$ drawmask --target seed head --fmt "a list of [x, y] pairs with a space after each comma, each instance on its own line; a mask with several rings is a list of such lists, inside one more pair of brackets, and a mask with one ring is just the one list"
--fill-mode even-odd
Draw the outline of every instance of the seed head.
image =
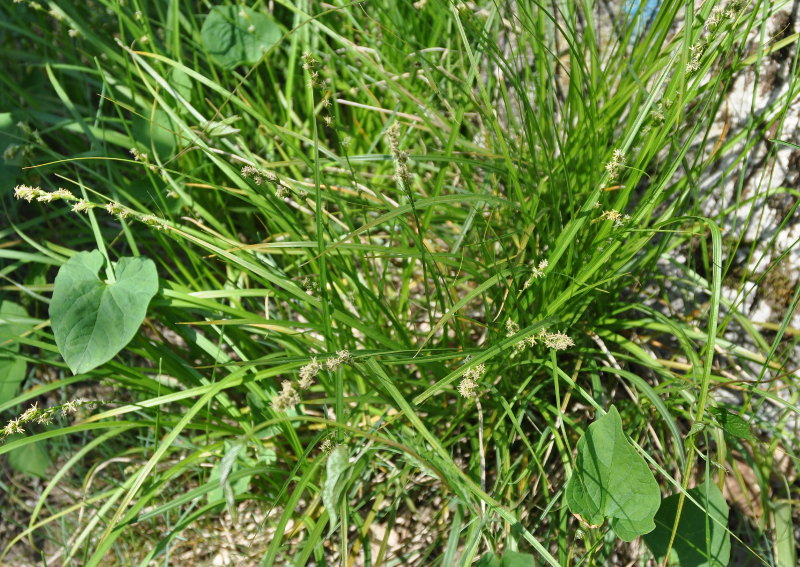
[[3, 428], [1, 433], [4, 438], [10, 435], [20, 433], [24, 433], [25, 429], [20, 426], [20, 419], [16, 419], [8, 422], [6, 426]]
[[93, 207], [92, 206], [91, 203], [83, 199], [78, 199], [72, 206], [72, 212], [84, 212]]
[[711, 32], [715, 31], [719, 26], [724, 16], [725, 11], [722, 6], [716, 5], [712, 9], [706, 22], [706, 28]]
[[626, 159], [623, 151], [619, 149], [615, 149], [612, 154], [612, 158], [610, 162], [606, 163], [605, 168], [608, 173], [610, 181], [618, 178], [624, 166]]
[[248, 178], [252, 180], [255, 184], [259, 186], [263, 184], [266, 178], [263, 172], [257, 168], [250, 165], [246, 165], [241, 168], [241, 173], [244, 178]]
[[113, 201], [106, 204], [105, 208], [108, 213], [116, 216], [120, 219], [124, 219], [128, 217], [130, 213], [130, 210], [118, 203]]
[[340, 366], [344, 364], [348, 364], [352, 363], [352, 356], [348, 350], [341, 350], [337, 352], [337, 356], [326, 360], [326, 368], [330, 371], [336, 371]]
[[282, 383], [282, 389], [281, 393], [274, 397], [272, 401], [272, 408], [277, 412], [281, 412], [300, 403], [300, 398], [291, 382], [287, 380]]
[[36, 186], [36, 188], [25, 185], [17, 185], [14, 190], [14, 194], [15, 198], [19, 199], [23, 199], [30, 203], [35, 197], [36, 199], [46, 193]]
[[129, 151], [133, 157], [135, 161], [148, 162], [148, 154], [140, 151], [135, 148], [131, 148]]
[[19, 418], [18, 418], [20, 422], [25, 423], [33, 420], [39, 412], [38, 407], [38, 403], [35, 403], [27, 409], [21, 414]]
[[301, 58], [303, 62], [303, 69], [308, 70], [312, 70], [317, 62], [314, 58], [310, 52], [307, 51], [303, 53]]
[[510, 337], [514, 335], [519, 332], [520, 328], [518, 324], [514, 321], [512, 319], [508, 319], [505, 324], [506, 330], [506, 337]]
[[472, 380], [476, 382], [485, 374], [486, 370], [485, 366], [482, 362], [470, 368], [465, 372], [464, 377]]
[[312, 357], [311, 361], [300, 369], [298, 385], [300, 389], [304, 390], [309, 388], [313, 383], [314, 379], [322, 368], [316, 358]]
[[545, 271], [549, 264], [547, 260], [545, 258], [539, 262], [537, 266], [532, 267], [531, 271], [531, 275], [528, 279], [523, 286], [523, 290], [528, 288], [532, 284], [534, 280], [542, 277], [545, 275]]
[[570, 347], [574, 346], [574, 341], [567, 335], [561, 332], [554, 333], [549, 333], [544, 336], [544, 342], [547, 347], [556, 350], [564, 350]]
[[62, 199], [75, 200], [76, 198], [70, 191], [62, 188], [58, 188], [55, 192], [52, 193], [56, 199]]
[[165, 229], [165, 225], [163, 220], [153, 215], [144, 215], [138, 218], [140, 221], [147, 225], [155, 228], [161, 230]]
[[320, 450], [326, 455], [328, 455], [333, 451], [334, 445], [331, 439], [330, 438], [326, 438], [320, 446]]
[[48, 408], [48, 409], [41, 411], [36, 418], [36, 422], [39, 424], [49, 424], [52, 422], [53, 416], [55, 413], [55, 408]]
[[478, 385], [476, 381], [469, 377], [464, 376], [460, 382], [458, 388], [458, 393], [465, 398], [477, 398], [477, 393]]

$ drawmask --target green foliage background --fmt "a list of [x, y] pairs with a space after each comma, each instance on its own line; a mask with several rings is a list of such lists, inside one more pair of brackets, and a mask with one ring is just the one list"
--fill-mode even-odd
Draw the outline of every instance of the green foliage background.
[[[725, 111], [726, 93], [738, 73], [760, 68], [770, 46], [764, 39], [770, 18], [787, 2], [663, 4], [651, 25], [634, 38], [638, 13], [605, 28], [588, 2], [458, 5], [447, 2], [256, 2], [251, 4], [104, 0], [82, 3], [54, 0], [0, 5], [0, 141], [9, 144], [0, 174], [5, 224], [0, 227], [3, 299], [25, 308], [26, 329], [3, 339], [0, 361], [25, 360], [24, 378], [0, 403], [10, 421], [31, 406], [60, 407], [84, 392], [95, 408], [56, 423], [25, 422], [25, 437], [5, 438], [0, 454], [47, 445], [54, 475], [0, 553], [10, 553], [32, 534], [45, 539], [35, 547], [74, 565], [166, 563], [192, 528], [212, 542], [220, 513], [237, 520], [240, 507], [255, 506], [264, 518], [240, 556], [241, 564], [345, 564], [467, 565], [488, 551], [514, 564], [521, 552], [553, 565], [604, 565], [623, 557], [646, 562], [651, 552], [616, 539], [607, 522], [592, 527], [571, 514], [565, 491], [580, 438], [614, 403], [628, 444], [656, 478], [663, 497], [752, 472], [761, 491], [760, 518], [741, 517], [733, 538], [750, 560], [792, 566], [791, 545], [773, 546], [798, 517], [779, 506], [797, 499], [797, 477], [776, 461], [797, 464], [796, 393], [781, 398], [769, 373], [796, 386], [777, 351], [788, 339], [789, 312], [773, 334], [766, 335], [720, 292], [742, 240], [719, 231], [725, 215], [757, 206], [745, 198], [716, 218], [703, 217], [701, 184], [717, 166], [733, 177], [743, 170], [754, 138], [781, 138], [782, 116], [798, 93], [795, 63], [786, 89], [739, 131], [711, 137]], [[56, 272], [80, 251], [100, 250], [110, 261], [139, 256], [154, 261], [160, 284], [138, 335], [110, 362], [73, 377], [58, 350], [48, 311]], [[210, 12], [228, 16], [237, 56], [223, 57], [206, 26]], [[56, 485], [79, 486], [103, 470], [82, 501], [46, 504]], [[675, 282], [693, 286], [696, 312], [664, 309]], [[740, 393], [739, 420], [720, 420], [723, 388]], [[401, 518], [426, 534], [392, 546], [387, 534], [400, 530]], [[315, 361], [322, 365], [309, 389], [299, 388], [298, 371]], [[561, 332], [575, 343], [565, 350], [549, 348], [544, 335]], [[29, 202], [11, 196], [21, 183], [43, 191]], [[675, 255], [700, 242], [702, 253], [677, 266]], [[731, 328], [745, 332], [749, 344], [732, 344], [723, 334]], [[779, 408], [774, 422], [757, 411], [766, 400]], [[476, 380], [476, 397], [459, 395], [465, 377]], [[301, 403], [274, 404], [290, 387]], [[70, 198], [42, 197], [60, 187], [72, 192]], [[717, 8], [726, 15], [718, 26], [708, 26]], [[796, 51], [796, 33], [782, 46]], [[672, 262], [672, 276], [658, 266]]]

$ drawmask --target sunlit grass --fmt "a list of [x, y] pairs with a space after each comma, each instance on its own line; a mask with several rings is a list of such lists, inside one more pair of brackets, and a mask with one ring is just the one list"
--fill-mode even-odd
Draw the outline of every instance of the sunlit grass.
[[[732, 177], [745, 169], [753, 137], [768, 131], [791, 103], [797, 79], [743, 130], [719, 133], [728, 87], [741, 70], [763, 64], [748, 42], [784, 4], [704, 4], [695, 14], [670, 1], [635, 39], [635, 16], [611, 26], [580, 4], [556, 9], [531, 3], [455, 5], [444, 2], [276, 2], [273, 14], [283, 36], [258, 64], [225, 69], [214, 63], [200, 37], [207, 4], [98, 1], [93, 9], [58, 0], [38, 10], [27, 2], [0, 6], [0, 40], [3, 46], [2, 135], [20, 148], [2, 172], [6, 226], [0, 228], [3, 298], [24, 306], [30, 319], [26, 332], [1, 343], [28, 361], [25, 382], [0, 408], [10, 420], [29, 407], [89, 396], [101, 404], [75, 421], [29, 427], [25, 437], [4, 440], [0, 453], [45, 442], [52, 460], [38, 507], [9, 537], [3, 554], [33, 542], [55, 565], [168, 564], [194, 530], [213, 543], [223, 514], [250, 549], [236, 552], [263, 564], [467, 565], [487, 551], [520, 550], [555, 565], [602, 565], [650, 559], [646, 546], [619, 542], [606, 526], [590, 528], [570, 513], [564, 495], [577, 441], [591, 422], [614, 403], [629, 437], [647, 457], [664, 496], [710, 481], [740, 485], [747, 498], [761, 493], [759, 512], [739, 513], [748, 562], [775, 565], [776, 522], [787, 522], [782, 503], [796, 498], [796, 396], [780, 397], [776, 378], [793, 385], [781, 338], [793, 337], [789, 311], [774, 336], [721, 293], [741, 239], [719, 231], [730, 208], [708, 219], [701, 188], [718, 166]], [[106, 250], [111, 259], [140, 255], [156, 261], [161, 285], [139, 334], [113, 362], [73, 378], [56, 349], [46, 310], [57, 268], [78, 250]], [[734, 392], [759, 439], [747, 442], [724, 434], [708, 411], [729, 402], [722, 392]], [[49, 193], [63, 187], [82, 200], [13, 200], [13, 187], [22, 183]], [[261, 511], [252, 534], [237, 522], [240, 507]], [[47, 501], [58, 485], [87, 488], [84, 495]], [[670, 304], [676, 289], [691, 290], [682, 312]], [[344, 452], [350, 466], [333, 469], [329, 455]], [[728, 330], [741, 329], [749, 344], [732, 343]], [[699, 246], [702, 251], [680, 264], [675, 257]], [[16, 499], [17, 486], [3, 480], [3, 492]], [[758, 410], [765, 404], [777, 410], [775, 422]]]

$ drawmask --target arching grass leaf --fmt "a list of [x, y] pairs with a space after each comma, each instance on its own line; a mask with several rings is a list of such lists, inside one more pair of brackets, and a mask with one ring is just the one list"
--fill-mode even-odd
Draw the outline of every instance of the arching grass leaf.
[[660, 493], [658, 485], [647, 464], [625, 438], [618, 410], [613, 405], [607, 414], [590, 425], [584, 435], [578, 442], [575, 468], [566, 488], [567, 503], [572, 512], [579, 515], [591, 525], [601, 525], [607, 518], [616, 535], [627, 542], [654, 529], [653, 518], [660, 505]]
[[144, 319], [149, 302], [158, 290], [158, 278], [155, 265], [151, 260], [143, 258], [122, 258], [116, 265], [116, 282], [106, 284], [97, 275], [103, 264], [103, 255], [98, 251], [77, 253], [60, 268], [55, 280], [54, 292], [49, 310], [56, 343], [67, 364], [75, 374], [86, 372], [108, 361], [130, 342]]

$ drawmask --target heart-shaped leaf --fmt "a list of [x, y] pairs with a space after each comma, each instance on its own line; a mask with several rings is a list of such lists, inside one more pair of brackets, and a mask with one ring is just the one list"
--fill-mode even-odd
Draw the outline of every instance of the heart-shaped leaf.
[[[8, 456], [9, 464], [17, 471], [27, 475], [45, 478], [48, 470], [51, 464], [50, 456], [45, 441], [37, 441], [9, 451]], [[12, 437], [8, 440], [16, 439], [18, 437]]]
[[709, 411], [716, 419], [722, 429], [729, 435], [734, 437], [751, 441], [756, 441], [756, 437], [752, 434], [748, 422], [737, 414], [722, 408], [710, 408]]
[[19, 352], [19, 344], [16, 339], [31, 326], [20, 322], [19, 319], [26, 319], [28, 315], [24, 307], [9, 301], [1, 301], [0, 306], [0, 404], [15, 396], [22, 381], [26, 375], [27, 367], [26, 361], [15, 354]]
[[629, 541], [655, 528], [653, 518], [660, 505], [660, 491], [655, 478], [644, 460], [625, 438], [619, 413], [613, 405], [607, 414], [590, 425], [584, 435], [578, 442], [575, 468], [566, 488], [566, 498], [570, 510], [592, 525], [600, 525], [607, 518], [619, 538]]
[[134, 138], [143, 144], [147, 152], [154, 151], [164, 159], [175, 151], [180, 139], [178, 126], [168, 113], [160, 108], [145, 116], [136, 115], [133, 119], [132, 126]]
[[[168, 75], [169, 83], [182, 98], [187, 102], [191, 102], [192, 92], [192, 80], [190, 76], [180, 68], [173, 68]], [[176, 111], [185, 111], [185, 107], [182, 105], [176, 105]]]
[[329, 528], [328, 537], [332, 534], [338, 521], [338, 515], [337, 513], [340, 497], [345, 488], [350, 475], [348, 474], [352, 468], [349, 461], [349, 452], [346, 446], [341, 445], [333, 449], [327, 459], [326, 468], [326, 477], [323, 485], [322, 494], [322, 498], [323, 504], [329, 515]]
[[536, 567], [536, 563], [532, 554], [510, 551], [504, 552], [502, 560], [501, 567]]
[[487, 552], [475, 563], [475, 567], [536, 567], [536, 563], [534, 558], [531, 554], [512, 551], [509, 550], [504, 553], [501, 558], [491, 552]]
[[117, 262], [115, 270], [116, 282], [106, 284], [97, 275], [104, 263], [102, 254], [96, 250], [76, 254], [60, 268], [55, 280], [55, 285], [49, 312], [57, 346], [69, 367], [76, 374], [88, 371], [108, 361], [130, 342], [144, 319], [149, 302], [158, 290], [158, 279], [155, 265], [151, 260], [143, 258], [122, 258]]
[[0, 404], [4, 403], [17, 395], [19, 388], [27, 373], [27, 364], [24, 358], [18, 357], [3, 357], [0, 357]]
[[[731, 547], [730, 534], [727, 529], [729, 508], [720, 490], [712, 483], [706, 483], [686, 492], [702, 507], [685, 498], [675, 538], [670, 555], [670, 564], [682, 567], [723, 567], [728, 565]], [[644, 536], [645, 543], [660, 563], [666, 553], [676, 517], [679, 495], [676, 494], [664, 499], [658, 512], [655, 517], [656, 529]]]
[[269, 16], [240, 5], [233, 6], [217, 6], [213, 8], [204, 21], [201, 31], [201, 39], [204, 47], [215, 62], [227, 69], [232, 69], [240, 65], [252, 65], [259, 61], [263, 54], [280, 40], [282, 34], [277, 24]]
[[0, 115], [0, 193], [4, 194], [12, 189], [22, 173], [23, 157], [24, 153], [21, 151], [13, 151], [14, 147], [21, 150], [23, 146], [21, 139], [24, 139], [16, 125], [19, 120], [9, 112], [2, 112]]

